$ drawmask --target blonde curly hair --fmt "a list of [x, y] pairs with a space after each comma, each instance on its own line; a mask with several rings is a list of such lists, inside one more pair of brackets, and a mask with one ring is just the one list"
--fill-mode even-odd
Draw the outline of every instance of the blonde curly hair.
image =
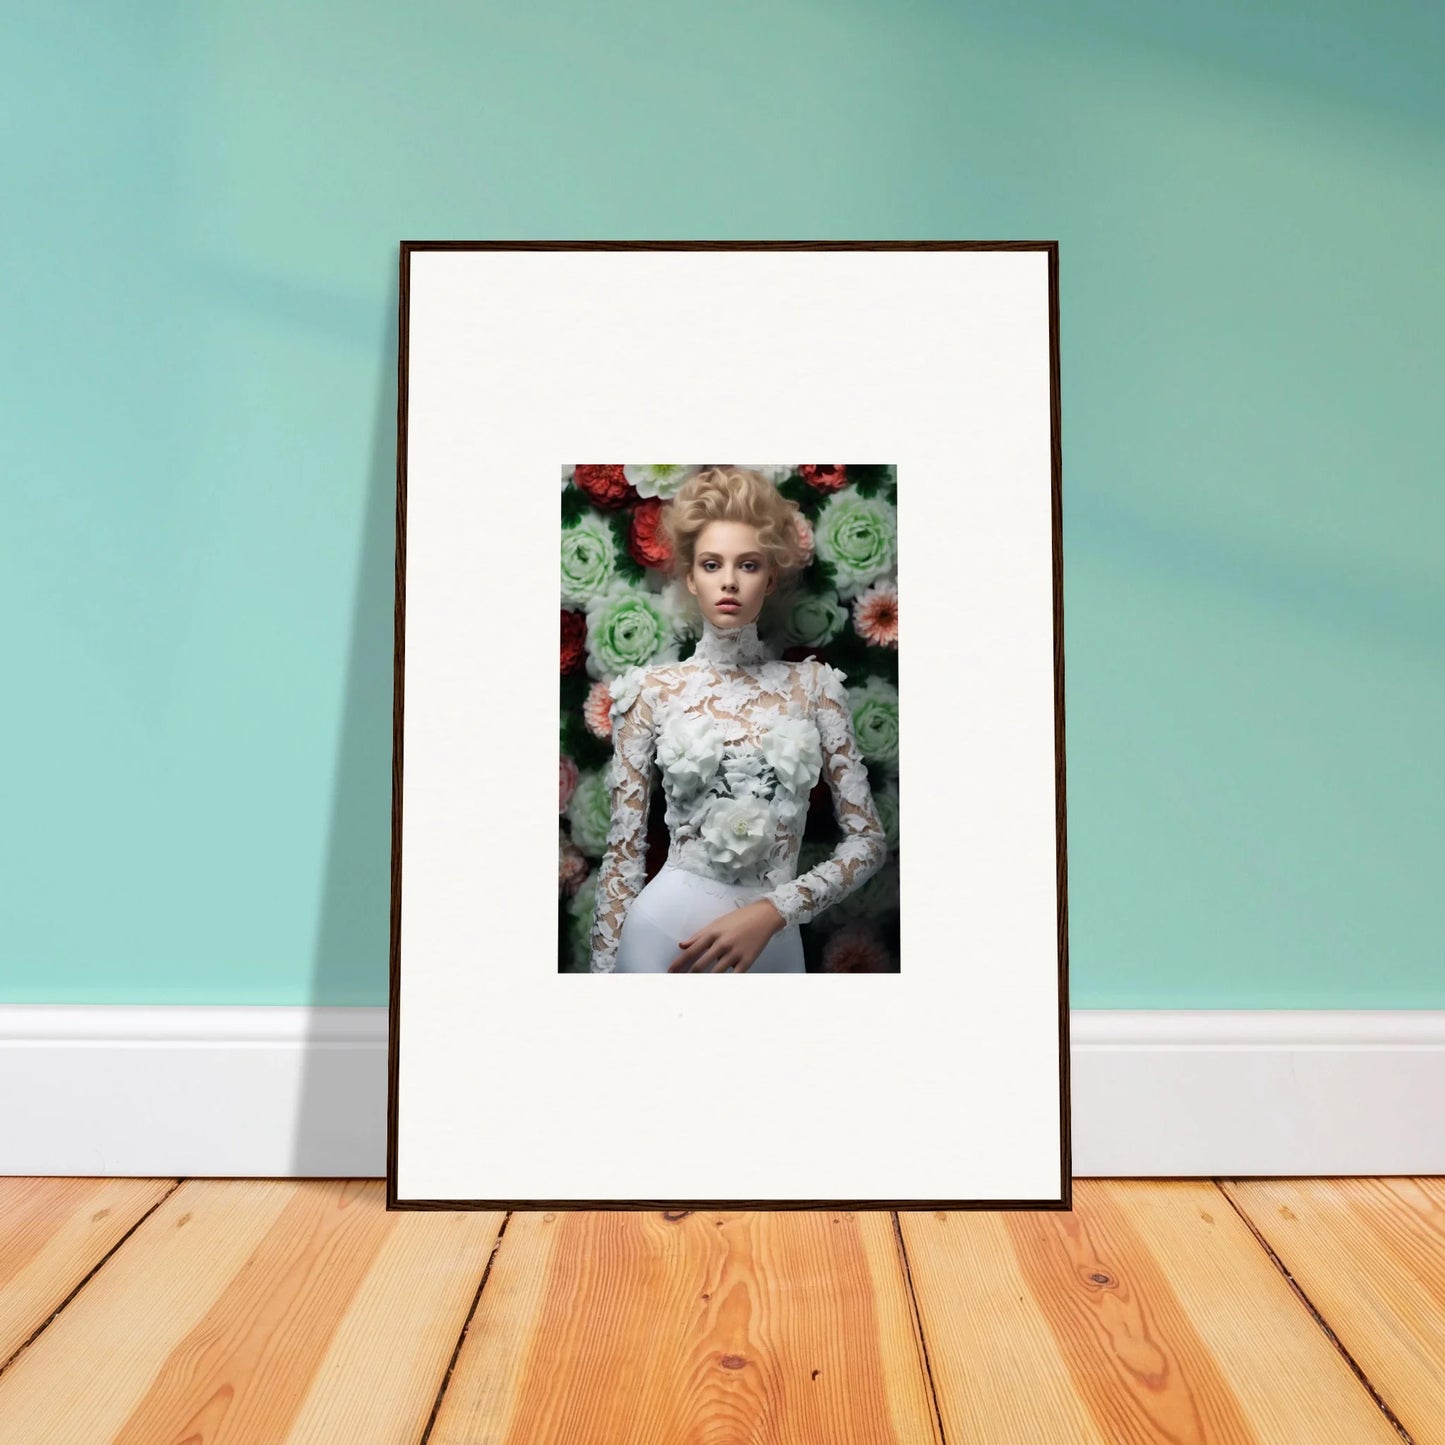
[[759, 544], [774, 569], [784, 573], [798, 569], [803, 564], [803, 546], [797, 522], [800, 510], [797, 503], [785, 498], [768, 478], [749, 468], [733, 466], [711, 466], [694, 474], [680, 487], [670, 507], [663, 510], [662, 525], [673, 553], [675, 578], [682, 579], [693, 567], [698, 538], [708, 523], [719, 520], [737, 521], [754, 526], [759, 534]]
[[799, 521], [801, 513], [797, 503], [784, 497], [770, 479], [749, 467], [709, 466], [688, 477], [669, 506], [663, 509], [660, 525], [673, 552], [672, 583], [679, 601], [695, 624], [702, 616], [684, 581], [694, 565], [698, 540], [708, 523], [721, 520], [745, 523], [758, 529], [759, 545], [777, 579], [763, 619], [774, 613], [793, 589], [807, 562]]

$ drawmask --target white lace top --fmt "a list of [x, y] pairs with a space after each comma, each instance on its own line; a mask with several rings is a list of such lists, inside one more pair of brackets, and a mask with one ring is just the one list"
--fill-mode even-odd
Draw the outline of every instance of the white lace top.
[[[704, 618], [702, 636], [692, 657], [682, 662], [631, 669], [612, 681], [611, 823], [597, 881], [590, 953], [591, 972], [612, 972], [626, 912], [646, 881], [646, 829], [655, 762], [662, 776], [672, 865], [723, 881], [753, 885], [789, 923], [804, 923], [866, 881], [886, 860], [885, 836], [853, 730], [844, 672], [816, 659], [792, 662], [776, 658], [759, 638], [755, 623], [723, 630]], [[795, 874], [810, 795], [821, 774], [827, 778], [843, 838], [830, 856], [799, 878]]]

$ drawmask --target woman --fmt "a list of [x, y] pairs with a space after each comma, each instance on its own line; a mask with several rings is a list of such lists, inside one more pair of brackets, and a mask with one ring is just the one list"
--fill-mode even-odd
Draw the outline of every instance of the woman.
[[[629, 670], [611, 683], [614, 752], [609, 777], [613, 818], [598, 873], [590, 959], [591, 972], [805, 972], [799, 926], [862, 884], [885, 862], [885, 837], [853, 730], [843, 673], [816, 659], [779, 660], [758, 637], [757, 620], [765, 599], [803, 560], [796, 509], [761, 473], [720, 466], [695, 474], [680, 488], [664, 519], [676, 571], [701, 616], [701, 638], [687, 661]], [[810, 796], [821, 772], [828, 781], [843, 839], [831, 856], [800, 877], [794, 877]], [[646, 830], [654, 761], [661, 770], [670, 843], [666, 864], [645, 887]]]

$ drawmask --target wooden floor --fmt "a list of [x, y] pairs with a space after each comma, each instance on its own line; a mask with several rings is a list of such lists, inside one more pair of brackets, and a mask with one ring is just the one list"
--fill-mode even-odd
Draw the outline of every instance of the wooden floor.
[[0, 1178], [0, 1440], [28, 1445], [281, 1445], [286, 1442], [572, 1445], [884, 1445], [888, 1442], [1099, 1442], [1445, 1443], [1445, 1181], [1438, 1179], [1075, 1181], [1072, 1213], [867, 1211], [386, 1213], [382, 1182]]

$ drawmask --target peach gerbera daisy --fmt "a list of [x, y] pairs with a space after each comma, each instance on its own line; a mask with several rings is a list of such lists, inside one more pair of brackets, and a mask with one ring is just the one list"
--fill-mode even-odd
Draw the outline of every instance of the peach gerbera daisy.
[[876, 646], [898, 648], [898, 600], [896, 582], [882, 579], [856, 598], [853, 607], [855, 630], [867, 642]]
[[599, 680], [593, 683], [583, 707], [584, 721], [589, 731], [596, 737], [606, 740], [611, 738], [611, 720], [612, 698], [609, 685], [606, 681]]

